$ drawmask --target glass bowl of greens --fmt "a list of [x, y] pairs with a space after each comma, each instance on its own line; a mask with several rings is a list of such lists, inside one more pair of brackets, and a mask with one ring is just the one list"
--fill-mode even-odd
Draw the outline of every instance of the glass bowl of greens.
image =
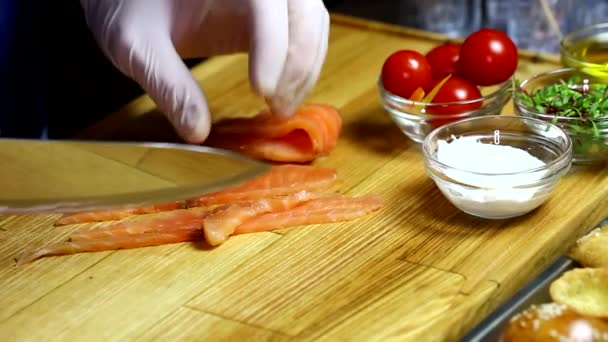
[[576, 68], [562, 68], [538, 74], [521, 82], [515, 80], [513, 99], [515, 113], [521, 116], [539, 119], [553, 123], [568, 133], [573, 143], [573, 163], [582, 164], [604, 162], [608, 160], [608, 82], [599, 78], [594, 77]]

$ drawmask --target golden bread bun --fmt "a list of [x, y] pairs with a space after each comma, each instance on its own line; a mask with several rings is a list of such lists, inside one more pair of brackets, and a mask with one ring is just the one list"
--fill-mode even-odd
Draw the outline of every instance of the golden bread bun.
[[603, 226], [605, 227], [595, 229], [588, 234], [577, 240], [576, 244], [568, 250], [567, 255], [580, 264], [585, 267], [608, 267], [608, 226]]
[[572, 310], [584, 315], [604, 318], [608, 318], [608, 269], [600, 268], [577, 268], [568, 271], [563, 274], [550, 285], [550, 294], [553, 301], [559, 303], [567, 305]]
[[608, 341], [608, 323], [598, 318], [584, 316], [573, 311], [563, 304], [555, 303], [545, 303], [538, 305], [532, 305], [527, 309], [513, 316], [503, 332], [502, 337], [502, 342], [551, 341]]

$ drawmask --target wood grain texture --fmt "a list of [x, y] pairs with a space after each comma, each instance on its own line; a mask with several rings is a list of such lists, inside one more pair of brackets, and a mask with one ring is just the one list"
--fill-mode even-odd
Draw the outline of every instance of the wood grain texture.
[[[447, 39], [441, 35], [333, 15], [329, 51], [322, 75], [307, 101], [329, 103], [338, 107], [344, 118], [344, 132], [333, 154], [315, 161], [315, 165], [337, 168], [340, 192], [352, 194], [378, 193], [384, 197], [387, 206], [381, 211], [352, 222], [310, 226], [235, 237], [214, 250], [187, 244], [49, 258], [15, 269], [13, 258], [24, 248], [63, 238], [78, 226], [52, 227], [58, 215], [22, 216], [0, 216], [0, 285], [3, 290], [0, 300], [0, 340], [253, 340], [257, 341], [320, 340], [456, 340], [569, 247], [579, 237], [608, 214], [608, 173], [603, 167], [575, 168], [558, 186], [548, 202], [530, 214], [511, 220], [488, 221], [471, 217], [452, 207], [425, 173], [419, 147], [404, 136], [380, 107], [375, 83], [385, 56], [400, 48], [412, 48], [424, 52]], [[251, 91], [247, 77], [247, 55], [239, 54], [210, 59], [192, 70], [206, 92], [215, 120], [226, 117], [255, 115], [265, 104]], [[179, 140], [171, 127], [148, 97], [142, 97], [83, 133], [81, 137], [103, 139]], [[522, 52], [517, 76], [521, 77], [558, 67], [558, 58]], [[130, 155], [106, 155], [111, 160], [134, 161]], [[507, 104], [503, 113], [512, 113], [512, 103]], [[184, 176], [193, 172], [184, 167]]]
[[169, 315], [157, 325], [156, 325], [135, 340], [138, 341], [199, 341], [205, 336], [213, 336], [213, 341], [228, 342], [243, 340], [252, 341], [288, 341], [289, 337], [283, 334], [265, 329], [253, 326], [230, 319], [189, 308], [190, 307], [180, 307]]
[[[64, 273], [69, 266], [73, 270], [71, 274], [54, 274], [57, 284], [47, 287], [40, 295], [29, 302], [21, 301], [8, 308], [2, 307], [5, 317], [0, 323], [0, 340], [7, 341], [26, 339], [46, 340], [50, 338], [58, 340], [87, 340], [132, 339], [147, 331], [168, 314], [187, 302], [191, 298], [228, 274], [234, 272], [247, 260], [254, 257], [261, 250], [280, 237], [275, 234], [263, 234], [258, 236], [246, 235], [229, 240], [223, 249], [210, 250], [191, 244], [181, 244], [121, 251], [78, 255], [68, 264], [61, 258], [47, 259], [48, 263], [21, 268], [9, 267], [3, 270], [2, 278], [22, 286], [46, 286], [47, 278], [38, 279], [50, 270], [63, 269]], [[17, 296], [31, 298], [26, 289], [16, 289], [10, 292]]]

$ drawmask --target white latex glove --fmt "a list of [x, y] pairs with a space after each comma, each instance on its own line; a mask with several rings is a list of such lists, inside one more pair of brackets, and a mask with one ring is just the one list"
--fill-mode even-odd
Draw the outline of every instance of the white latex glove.
[[249, 52], [249, 79], [254, 90], [265, 99], [272, 110], [279, 115], [291, 115], [308, 94], [316, 82], [325, 59], [328, 44], [329, 16], [322, 0], [81, 0], [87, 22], [101, 48], [117, 68], [140, 84], [171, 122], [182, 138], [193, 143], [204, 142], [210, 130], [210, 115], [204, 93], [180, 58], [203, 57], [238, 52]]

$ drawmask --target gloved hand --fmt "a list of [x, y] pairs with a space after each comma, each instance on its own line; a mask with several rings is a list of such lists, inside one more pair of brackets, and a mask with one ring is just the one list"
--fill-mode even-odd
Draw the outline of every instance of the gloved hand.
[[136, 81], [150, 96], [185, 140], [194, 143], [201, 143], [207, 138], [210, 128], [210, 115], [204, 93], [180, 58], [204, 57], [237, 52], [249, 52], [249, 78], [253, 89], [266, 100], [271, 109], [279, 115], [291, 115], [308, 94], [316, 82], [325, 59], [328, 44], [329, 16], [322, 0], [81, 0], [87, 23], [104, 53], [119, 70]]

